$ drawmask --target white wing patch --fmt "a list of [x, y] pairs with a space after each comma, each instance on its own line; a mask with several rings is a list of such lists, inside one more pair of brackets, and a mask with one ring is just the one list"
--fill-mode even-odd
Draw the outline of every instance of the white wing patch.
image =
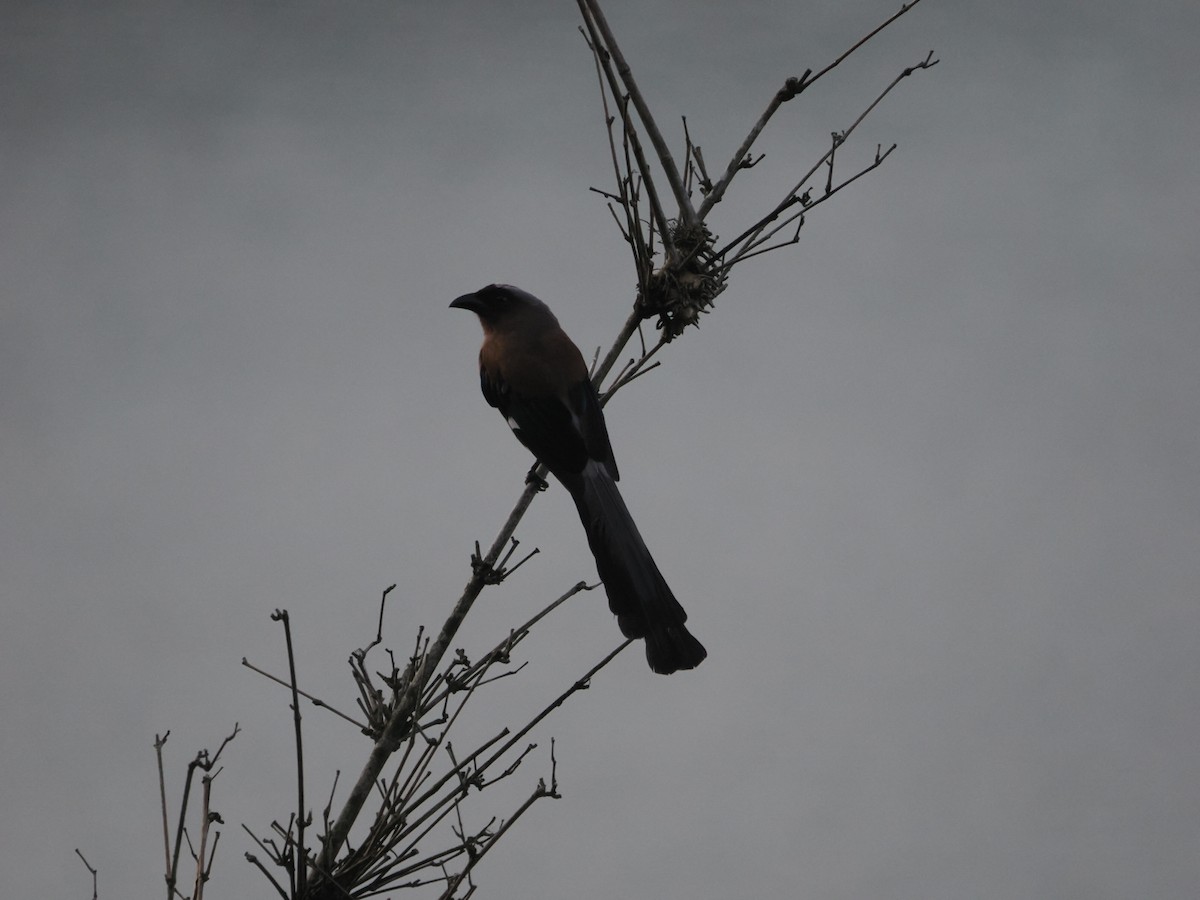
[[506, 421], [511, 430], [515, 432], [519, 431], [520, 427], [518, 423], [515, 419], [511, 417], [507, 417]]

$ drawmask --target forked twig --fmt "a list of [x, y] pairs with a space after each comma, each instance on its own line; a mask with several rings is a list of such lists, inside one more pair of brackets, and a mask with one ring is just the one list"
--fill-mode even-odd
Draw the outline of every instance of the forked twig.
[[98, 900], [98, 874], [97, 869], [93, 867], [83, 855], [79, 849], [75, 848], [75, 853], [81, 860], [91, 875], [93, 888], [92, 900]]
[[[222, 742], [214, 754], [205, 749], [199, 751], [194, 759], [188, 764], [174, 842], [170, 841], [165, 787], [165, 778], [162, 751], [169, 735], [169, 731], [155, 739], [155, 747], [158, 765], [166, 863], [165, 876], [169, 900], [174, 900], [178, 878], [180, 853], [185, 839], [188, 802], [195, 773], [198, 769], [205, 772], [202, 835], [206, 833], [210, 822], [209, 785], [216, 774], [211, 774], [225, 748], [240, 732], [239, 724], [235, 723], [233, 730]], [[205, 872], [203, 855], [198, 855], [198, 864], [200, 868], [197, 879]]]
[[[661, 167], [676, 200], [681, 220], [690, 227], [700, 221], [691, 204], [673, 157], [634, 78], [630, 67], [618, 45], [597, 0], [577, 0], [582, 14], [591, 29], [593, 23], [603, 40], [604, 49], [612, 56], [623, 84], [637, 112], [643, 127], [658, 155]], [[648, 167], [643, 166], [643, 176], [648, 175]]]
[[[836, 133], [829, 149], [822, 155], [774, 208], [745, 231], [718, 250], [716, 254], [725, 260], [722, 267], [726, 272], [760, 245], [763, 232], [788, 208], [799, 203], [807, 209], [815, 206], [816, 202], [805, 203], [804, 199], [809, 193], [800, 194], [818, 169], [829, 164], [838, 148], [847, 141], [850, 136], [866, 118], [901, 81], [916, 71], [931, 68], [939, 62], [931, 51], [924, 60], [903, 70], [863, 111], [844, 131]], [[874, 162], [840, 185], [838, 190], [878, 167], [894, 149], [893, 145], [887, 151], [881, 154], [877, 151]], [[836, 192], [829, 187], [823, 200]]]
[[836, 67], [874, 37], [916, 6], [921, 0], [912, 0], [902, 4], [899, 10], [854, 44], [814, 76], [809, 68], [800, 78], [789, 78], [773, 96], [767, 107], [754, 124], [727, 166], [724, 174], [704, 199], [698, 212], [699, 217], [703, 220], [714, 206], [720, 202], [739, 169], [752, 167], [746, 164], [750, 149], [775, 113], [782, 104], [794, 98]]

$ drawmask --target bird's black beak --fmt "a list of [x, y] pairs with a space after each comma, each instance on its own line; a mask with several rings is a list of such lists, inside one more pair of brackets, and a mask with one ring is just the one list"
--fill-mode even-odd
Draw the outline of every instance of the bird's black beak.
[[470, 293], [458, 297], [449, 304], [449, 308], [459, 308], [469, 310], [479, 314], [483, 311], [484, 305], [481, 299], [474, 293]]

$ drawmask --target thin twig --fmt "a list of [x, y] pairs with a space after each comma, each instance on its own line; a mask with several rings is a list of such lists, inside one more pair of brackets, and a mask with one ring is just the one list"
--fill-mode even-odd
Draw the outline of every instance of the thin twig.
[[619, 47], [597, 0], [578, 0], [581, 12], [588, 21], [594, 22], [603, 39], [604, 48], [611, 54], [622, 82], [632, 101], [645, 130], [658, 155], [660, 164], [676, 199], [681, 220], [689, 226], [697, 224], [699, 219], [687, 195], [681, 178], [671, 153], [632, 74], [632, 70]]
[[499, 840], [536, 801], [547, 797], [557, 799], [561, 796], [557, 791], [556, 762], [554, 755], [554, 742], [552, 738], [551, 743], [551, 785], [547, 786], [544, 779], [540, 779], [534, 791], [502, 825], [481, 848], [478, 852], [472, 855], [468, 864], [458, 875], [451, 879], [446, 889], [441, 896], [445, 900], [452, 898], [459, 884], [468, 877], [474, 868]]
[[[741, 246], [725, 263], [726, 270], [739, 260], [745, 253], [754, 248], [763, 232], [782, 212], [800, 201], [800, 193], [821, 166], [826, 165], [836, 148], [845, 142], [864, 120], [901, 81], [918, 70], [931, 68], [938, 63], [931, 51], [924, 60], [903, 70], [863, 111], [848, 128], [839, 133], [840, 137], [787, 193], [774, 209], [737, 237], [730, 241], [721, 249], [717, 251], [717, 256], [726, 256], [737, 247]], [[875, 163], [863, 170], [862, 175], [875, 168], [884, 160], [878, 157]]]
[[595, 42], [595, 31], [588, 22], [592, 37], [580, 29], [586, 44], [592, 52], [599, 86], [614, 177], [620, 193], [616, 195], [593, 188], [591, 189], [619, 203], [625, 213], [626, 221], [623, 226], [610, 203], [609, 210], [630, 247], [634, 258], [635, 270], [640, 273], [649, 266], [653, 253], [643, 237], [637, 215], [637, 200], [636, 191], [628, 161], [630, 133], [625, 115], [626, 105], [622, 103], [623, 145], [625, 152], [626, 166], [623, 174], [611, 128], [615, 119], [609, 110], [608, 93], [605, 86], [607, 74], [610, 86], [615, 85], [615, 81], [606, 67], [602, 65], [602, 52]]
[[[188, 765], [173, 851], [168, 838], [167, 849], [167, 869], [165, 875], [168, 891], [168, 900], [173, 900], [176, 892], [179, 858], [184, 840], [187, 809], [191, 786], [196, 769], [209, 773], [215, 766], [225, 748], [240, 732], [240, 726], [236, 721], [233, 730], [222, 742], [215, 753], [211, 754], [205, 749], [198, 752], [196, 756]], [[156, 738], [155, 746], [159, 754], [160, 778], [160, 786], [165, 784], [162, 772], [161, 746], [166, 742], [166, 734], [161, 738]], [[162, 786], [162, 806], [164, 813], [164, 823], [166, 814], [165, 786]]]
[[[317, 697], [302, 690], [297, 689], [297, 693], [311, 702], [314, 706], [328, 710], [363, 731], [367, 731], [369, 727]], [[289, 682], [271, 674], [249, 662], [247, 658], [243, 656], [242, 665], [283, 687], [290, 688]]]
[[[297, 890], [300, 895], [305, 894], [307, 875], [307, 855], [305, 847], [305, 830], [308, 819], [305, 800], [305, 786], [303, 756], [302, 718], [300, 710], [294, 651], [290, 625], [290, 616], [287, 610], [276, 610], [272, 616], [273, 620], [281, 621], [284, 628], [292, 696], [293, 719], [295, 736], [297, 799], [296, 822], [296, 864]], [[382, 623], [382, 600], [380, 618]]]
[[75, 852], [81, 860], [90, 873], [92, 878], [93, 890], [92, 900], [98, 900], [97, 869], [93, 867], [83, 855], [79, 849], [75, 848]]
[[780, 105], [801, 93], [841, 63], [870, 40], [918, 4], [921, 0], [912, 0], [902, 4], [899, 10], [858, 41], [813, 77], [809, 68], [800, 78], [789, 78], [773, 96], [766, 109], [752, 127], [727, 166], [724, 174], [705, 198], [698, 211], [699, 219], [704, 220], [710, 210], [720, 202], [739, 169], [751, 167], [746, 163], [750, 149]]
[[215, 835], [212, 851], [212, 857], [206, 862], [208, 836], [214, 816], [211, 810], [211, 784], [216, 775], [205, 775], [202, 780], [201, 830], [199, 848], [196, 854], [196, 872], [193, 887], [192, 900], [202, 900], [205, 885], [211, 872], [211, 862], [215, 857], [216, 848], [220, 833]]
[[377, 632], [375, 639], [364, 649], [364, 654], [372, 648], [382, 642], [382, 628], [387, 595], [398, 586], [394, 583], [383, 590], [380, 601], [380, 605]]
[[637, 378], [658, 367], [662, 362], [656, 362], [650, 366], [646, 365], [653, 356], [664, 346], [668, 343], [667, 335], [662, 335], [656, 344], [649, 351], [643, 350], [642, 356], [621, 372], [611, 385], [601, 396], [601, 404], [605, 405], [617, 391], [630, 383]]
[[[511, 631], [508, 637], [498, 643], [484, 655], [464, 677], [470, 677], [474, 670], [485, 668], [493, 661], [506, 654], [530, 632], [534, 625], [566, 601], [582, 591], [590, 590], [599, 585], [589, 585], [581, 581], [565, 592], [524, 623]], [[430, 708], [445, 699], [451, 691], [447, 690], [435, 696], [426, 704], [426, 709]]]
[[[638, 135], [628, 111], [628, 99], [621, 90], [617, 75], [613, 71], [610, 62], [612, 55], [598, 31], [598, 22], [591, 17], [585, 5], [590, 0], [578, 0], [590, 38], [588, 41], [598, 65], [604, 73], [609, 92], [616, 103], [621, 103], [621, 116], [623, 131], [623, 145], [627, 156], [631, 151], [636, 162], [639, 174], [646, 189], [647, 199], [651, 209], [651, 225], [657, 220], [664, 242], [668, 256], [673, 255], [669, 243], [669, 231], [666, 227], [667, 219], [655, 186], [652, 171], [646, 158]], [[618, 176], [618, 182], [627, 184], [633, 190], [632, 166], [627, 158], [626, 163], [627, 177], [623, 180]], [[636, 220], [636, 202], [632, 199], [626, 211]]]
[[[289, 894], [274, 876], [258, 858], [247, 851], [244, 855], [247, 861], [256, 866], [270, 882], [283, 900], [289, 900]], [[244, 823], [242, 827], [259, 846], [262, 850], [274, 859], [275, 855], [270, 848], [251, 831]]]
[[170, 863], [166, 875], [168, 890], [168, 900], [173, 900], [179, 861], [179, 855], [182, 847], [187, 805], [193, 776], [200, 757], [198, 755], [197, 760], [193, 760], [188, 766], [177, 827], [175, 841]]
[[171, 731], [167, 730], [162, 736], [156, 735], [154, 744], [157, 760], [159, 779], [165, 861], [164, 871], [169, 875], [171, 866], [171, 852], [169, 832], [168, 812], [165, 788], [165, 779], [162, 749], [167, 740]]
[[[785, 218], [776, 226], [742, 248], [733, 259], [723, 265], [722, 270], [726, 272], [735, 264], [777, 249], [792, 245], [798, 242], [801, 228], [805, 222], [806, 214], [830, 199], [841, 190], [880, 166], [883, 161], [897, 148], [895, 143], [886, 151], [877, 150], [876, 158], [872, 163], [836, 186], [816, 200], [805, 202], [802, 196], [799, 201], [803, 204], [803, 210]], [[767, 246], [762, 246], [781, 230], [797, 220], [799, 219], [796, 231], [790, 240]]]
[[519, 730], [498, 750], [477, 768], [483, 772], [555, 709], [562, 705], [572, 694], [590, 687], [591, 678], [633, 642], [634, 638], [628, 638], [591, 668], [581, 677], [546, 706], [528, 723]]

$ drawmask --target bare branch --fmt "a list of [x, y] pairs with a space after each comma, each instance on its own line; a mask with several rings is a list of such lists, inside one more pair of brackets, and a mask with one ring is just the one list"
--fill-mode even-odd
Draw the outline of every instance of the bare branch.
[[[463, 593], [444, 624], [437, 638], [422, 656], [421, 662], [405, 687], [341, 811], [328, 835], [317, 864], [322, 870], [332, 870], [333, 863], [383, 767], [396, 748], [400, 747], [410, 726], [422, 692], [433, 675], [463, 620], [486, 583], [485, 569], [475, 569]], [[482, 562], [489, 569], [496, 563], [538, 490], [536, 484], [528, 483]]]
[[207, 852], [208, 835], [213, 822], [222, 822], [221, 817], [211, 810], [211, 785], [216, 776], [212, 774], [202, 777], [201, 833], [199, 848], [195, 853], [196, 871], [193, 887], [192, 900], [202, 900], [205, 885], [211, 874], [211, 869], [220, 835], [220, 831], [215, 833], [211, 853]]
[[[633, 190], [632, 166], [628, 157], [631, 151], [637, 164], [639, 174], [646, 189], [647, 199], [651, 209], [651, 227], [657, 221], [660, 232], [665, 234], [667, 218], [654, 184], [653, 174], [628, 111], [629, 98], [621, 91], [617, 75], [612, 71], [611, 61], [612, 55], [603, 44], [596, 21], [589, 17], [582, 4], [588, 0], [579, 0], [588, 33], [585, 39], [593, 53], [598, 70], [603, 71], [602, 96], [605, 82], [614, 102], [620, 104], [623, 133], [623, 147], [625, 154], [625, 176], [621, 175], [619, 166], [614, 162], [617, 172], [617, 179], [624, 196], [625, 186]], [[635, 198], [629, 197], [628, 202], [624, 203], [627, 215], [631, 217], [630, 225], [632, 233], [638, 235], [635, 253], [639, 269], [648, 261], [639, 259], [641, 241], [636, 216], [637, 204]], [[611, 119], [606, 99], [604, 103], [606, 119], [611, 129]]]
[[[496, 645], [481, 658], [463, 677], [472, 678], [495, 661], [506, 658], [509, 652], [528, 635], [533, 626], [566, 601], [580, 592], [594, 589], [597, 585], [589, 585], [581, 581], [565, 592], [524, 623], [511, 631], [507, 638]], [[426, 710], [445, 700], [449, 694], [448, 690], [432, 697], [425, 705]]]
[[[602, 36], [604, 48], [611, 54], [622, 82], [632, 101], [644, 128], [658, 155], [660, 164], [671, 188], [678, 206], [680, 219], [689, 226], [697, 224], [699, 219], [686, 193], [675, 162], [637, 85], [629, 65], [623, 55], [599, 6], [598, 0], [578, 0], [579, 7], [590, 29], [592, 22]], [[643, 177], [648, 173], [643, 166]]]
[[703, 221], [711, 209], [720, 202], [739, 169], [752, 167], [754, 163], [748, 162], [750, 149], [769, 121], [781, 105], [797, 96], [841, 63], [875, 36], [917, 5], [921, 0], [912, 0], [902, 4], [899, 10], [858, 41], [813, 77], [809, 68], [800, 78], [788, 78], [783, 86], [773, 96], [766, 109], [752, 127], [727, 166], [724, 174], [704, 200], [698, 212], [698, 217]]
[[[246, 852], [244, 856], [246, 860], [257, 867], [273, 886], [283, 900], [290, 900], [289, 894], [262, 862], [252, 853]], [[274, 851], [256, 836], [244, 823], [242, 827], [256, 844], [274, 860], [275, 856]]]
[[441, 896], [444, 900], [450, 900], [463, 880], [467, 879], [475, 867], [482, 859], [496, 844], [499, 840], [537, 800], [547, 797], [559, 798], [558, 794], [547, 788], [544, 781], [540, 781], [537, 787], [532, 793], [489, 840], [477, 852], [472, 855], [468, 864], [460, 873], [450, 880], [445, 890]]
[[480, 771], [485, 770], [506, 752], [555, 709], [559, 707], [574, 693], [588, 688], [592, 677], [632, 643], [634, 639], [629, 638], [619, 645], [573, 684], [550, 703], [487, 760], [479, 766]]
[[164, 767], [162, 749], [168, 738], [171, 731], [167, 730], [162, 736], [156, 735], [154, 743], [158, 766], [164, 848], [165, 854], [165, 864], [164, 871], [169, 874], [171, 866], [171, 849], [169, 833], [168, 811], [166, 796]]
[[[297, 891], [301, 896], [305, 892], [307, 875], [307, 856], [305, 848], [305, 830], [308, 819], [304, 794], [305, 786], [303, 758], [303, 746], [302, 719], [300, 709], [294, 651], [290, 626], [290, 616], [286, 610], [277, 610], [272, 616], [272, 620], [281, 621], [284, 628], [289, 669], [295, 739], [297, 796], [296, 823], [296, 869]], [[382, 602], [381, 600], [380, 629], [382, 624]]]
[[[614, 177], [620, 193], [616, 195], [593, 188], [591, 189], [620, 204], [626, 216], [626, 223], [622, 225], [610, 203], [609, 208], [633, 254], [635, 269], [639, 274], [639, 283], [650, 268], [653, 255], [652, 244], [643, 236], [637, 216], [638, 202], [637, 190], [629, 163], [629, 154], [631, 133], [626, 113], [627, 104], [621, 100], [622, 114], [623, 144], [625, 164], [624, 171], [619, 161], [612, 130], [615, 118], [610, 112], [608, 100], [609, 90], [613, 91], [615, 101], [618, 96], [615, 90], [616, 82], [610, 70], [603, 62], [603, 52], [597, 43], [594, 29], [588, 21], [591, 37], [581, 29], [585, 42], [592, 52], [598, 80]], [[657, 195], [652, 192], [652, 204], [658, 204]], [[636, 132], [631, 136], [636, 142]], [[661, 215], [660, 205], [657, 213]]]
[[377, 634], [374, 640], [364, 648], [364, 654], [377, 645], [382, 642], [382, 628], [387, 595], [398, 586], [394, 583], [383, 590], [380, 601], [380, 606], [377, 631]]
[[662, 363], [658, 362], [646, 366], [650, 359], [664, 346], [668, 343], [668, 336], [664, 334], [649, 351], [643, 350], [642, 356], [621, 371], [615, 379], [613, 383], [601, 396], [601, 404], [605, 405], [618, 390], [627, 385], [637, 378], [658, 367]]
[[166, 880], [168, 888], [168, 900], [173, 900], [179, 863], [179, 856], [183, 841], [187, 804], [196, 764], [194, 761], [188, 766], [175, 839], [174, 848], [166, 875]]
[[81, 860], [90, 873], [92, 878], [93, 892], [92, 900], [98, 900], [97, 869], [93, 867], [83, 855], [79, 849], [75, 848], [75, 853]]
[[[903, 70], [863, 111], [846, 130], [838, 133], [830, 148], [805, 174], [774, 208], [748, 229], [717, 251], [717, 255], [726, 259], [723, 267], [726, 271], [758, 245], [760, 237], [767, 227], [778, 218], [781, 213], [798, 202], [808, 207], [815, 203], [803, 204], [801, 192], [819, 168], [828, 164], [837, 148], [845, 143], [863, 121], [901, 81], [916, 71], [933, 67], [937, 62], [931, 51], [924, 60]], [[853, 178], [848, 180], [847, 184], [877, 167], [894, 147], [881, 156], [877, 154], [876, 161]]]
[[[317, 697], [297, 688], [298, 695], [307, 699], [316, 707], [325, 709], [348, 722], [364, 732], [369, 731], [369, 727]], [[283, 687], [291, 688], [288, 682], [250, 663], [244, 656], [241, 661], [243, 666]]]
[[[169, 732], [160, 737], [156, 735], [155, 746], [159, 769], [161, 806], [163, 819], [166, 861], [165, 879], [168, 891], [168, 900], [172, 900], [178, 892], [176, 888], [180, 853], [187, 834], [185, 827], [188, 803], [192, 782], [197, 769], [207, 773], [211, 773], [225, 748], [240, 732], [240, 726], [236, 722], [233, 730], [222, 742], [215, 753], [210, 754], [207, 749], [200, 750], [194, 759], [188, 764], [173, 850], [170, 840], [165, 792], [165, 780], [162, 754]], [[202, 831], [207, 828], [209, 821], [209, 809], [207, 803], [208, 785], [215, 774], [204, 779], [205, 791]], [[197, 858], [203, 863], [203, 855]]]

